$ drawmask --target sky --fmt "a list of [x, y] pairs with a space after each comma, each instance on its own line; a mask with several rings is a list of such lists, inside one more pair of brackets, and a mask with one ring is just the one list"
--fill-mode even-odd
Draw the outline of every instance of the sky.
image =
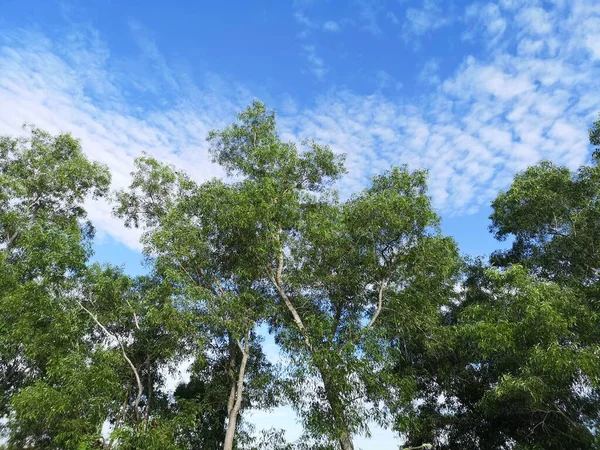
[[[345, 197], [368, 185], [370, 177], [399, 164], [428, 169], [430, 193], [445, 233], [454, 236], [464, 254], [488, 254], [501, 246], [488, 231], [491, 200], [510, 183], [516, 173], [544, 158], [574, 169], [590, 160], [587, 130], [600, 110], [600, 3], [596, 0], [500, 0], [493, 2], [462, 0], [256, 0], [252, 1], [132, 0], [0, 0], [0, 134], [22, 134], [22, 123], [31, 123], [53, 132], [70, 132], [81, 140], [85, 153], [111, 168], [114, 189], [127, 186], [134, 158], [145, 152], [185, 170], [198, 182], [224, 173], [208, 159], [206, 137], [208, 130], [225, 126], [255, 98], [277, 110], [281, 137], [295, 142], [309, 137], [346, 155], [348, 174], [337, 186]], [[125, 229], [105, 202], [89, 203], [89, 215], [98, 230], [95, 259], [124, 265], [129, 273], [141, 273], [139, 231]], [[255, 414], [253, 421], [287, 428], [291, 437], [299, 431], [289, 407]], [[373, 439], [359, 441], [364, 450], [396, 445], [391, 433], [376, 429]]]

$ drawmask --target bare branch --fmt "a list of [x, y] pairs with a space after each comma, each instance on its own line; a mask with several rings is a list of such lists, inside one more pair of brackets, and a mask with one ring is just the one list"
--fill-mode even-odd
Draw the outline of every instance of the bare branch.
[[383, 291], [385, 288], [387, 283], [387, 279], [384, 278], [380, 283], [378, 291], [378, 306], [371, 319], [367, 326], [367, 328], [368, 328], [372, 327], [375, 322], [380, 314], [382, 310], [383, 306]]
[[311, 352], [313, 348], [307, 335], [306, 329], [300, 316], [285, 291], [282, 280], [283, 262], [283, 249], [278, 256], [278, 266], [274, 276], [270, 277], [284, 303], [293, 316], [294, 321], [304, 338], [305, 343]]
[[121, 349], [124, 358], [132, 370], [136, 379], [138, 390], [135, 403], [134, 405], [136, 417], [136, 421], [139, 421], [139, 405], [143, 392], [143, 388], [141, 380], [138, 371], [135, 366], [127, 355], [124, 346], [118, 337], [110, 332], [108, 330], [97, 318], [94, 314], [85, 307], [82, 303], [78, 301], [78, 303], [81, 307], [94, 321], [103, 331], [108, 337], [116, 341], [119, 345]]

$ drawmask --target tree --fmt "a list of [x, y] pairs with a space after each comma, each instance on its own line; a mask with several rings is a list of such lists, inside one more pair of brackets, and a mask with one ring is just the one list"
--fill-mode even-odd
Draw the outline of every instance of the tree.
[[[275, 115], [257, 101], [239, 115], [237, 124], [209, 134], [210, 153], [233, 179], [228, 182], [212, 180], [199, 185], [183, 173], [147, 157], [138, 158], [130, 189], [119, 193], [116, 212], [128, 225], [144, 227], [143, 247], [156, 275], [172, 284], [198, 315], [199, 330], [226, 353], [229, 387], [224, 447], [230, 449], [245, 391], [252, 393], [253, 380], [263, 362], [247, 375], [251, 355], [260, 355], [258, 346], [254, 351], [257, 324], [267, 320], [277, 341], [292, 360], [288, 394], [304, 420], [308, 434], [317, 443], [337, 442], [344, 450], [353, 448], [352, 435], [357, 432], [368, 432], [368, 421], [383, 412], [376, 406], [384, 396], [384, 358], [389, 354], [379, 348], [400, 332], [395, 323], [413, 313], [427, 313], [439, 318], [444, 290], [452, 287], [458, 261], [455, 243], [439, 234], [438, 221], [426, 193], [426, 173], [401, 167], [375, 178], [371, 187], [343, 203], [330, 185], [344, 173], [343, 158], [314, 142], [306, 141], [302, 151], [295, 144], [281, 141], [276, 130]], [[211, 370], [208, 378], [194, 378], [187, 388], [207, 389], [222, 372]], [[427, 295], [422, 288], [432, 288], [434, 279], [441, 284]], [[307, 395], [307, 386], [314, 386], [314, 396]]]
[[[222, 407], [226, 412], [225, 420], [221, 424], [224, 430], [223, 445], [224, 450], [232, 450], [242, 407], [250, 405], [249, 398], [266, 406], [273, 404], [275, 398], [270, 387], [273, 380], [271, 367], [262, 354], [255, 329], [266, 316], [265, 296], [257, 289], [257, 279], [243, 266], [230, 261], [248, 245], [248, 239], [239, 234], [233, 243], [226, 227], [239, 205], [244, 202], [243, 193], [219, 181], [211, 181], [199, 186], [184, 174], [147, 157], [138, 158], [130, 189], [119, 193], [116, 214], [124, 218], [127, 225], [144, 227], [144, 251], [156, 276], [173, 287], [184, 301], [181, 306], [195, 315], [197, 339], [201, 339], [218, 354], [227, 354], [224, 370], [210, 369], [209, 380], [203, 380], [200, 372], [185, 389], [181, 388], [179, 393], [195, 391], [202, 397], [208, 394], [201, 391], [214, 383], [213, 377], [226, 377], [228, 388], [222, 392], [221, 403], [212, 405], [215, 410], [210, 412], [210, 421], [214, 420]], [[210, 360], [202, 354], [197, 354], [197, 366]], [[219, 365], [224, 361], [219, 355], [212, 363]], [[200, 418], [205, 416], [200, 412], [198, 426], [204, 423]], [[196, 398], [201, 404], [207, 398]], [[198, 429], [200, 435], [205, 431]]]
[[[497, 448], [598, 448], [600, 366], [598, 290], [600, 203], [600, 173], [597, 149], [590, 164], [574, 172], [544, 161], [516, 175], [512, 185], [492, 202], [491, 229], [499, 239], [513, 238], [511, 248], [493, 253], [490, 268], [479, 262], [468, 267], [466, 281], [454, 307], [447, 313], [447, 325], [439, 329], [437, 339], [445, 344], [431, 348], [427, 358], [431, 367], [420, 383], [420, 391], [424, 401], [415, 410], [413, 420], [404, 424], [415, 440], [436, 441], [444, 448], [490, 449]], [[600, 122], [596, 122], [590, 132], [590, 143], [600, 145]]]
[[[293, 381], [300, 386], [314, 386], [315, 395], [307, 400], [300, 395], [293, 395], [293, 402], [303, 417], [308, 432], [318, 440], [336, 441], [343, 450], [353, 449], [352, 435], [357, 432], [368, 432], [368, 422], [378, 411], [369, 400], [380, 398], [368, 390], [379, 389], [368, 354], [376, 347], [383, 324], [404, 308], [405, 293], [415, 288], [414, 279], [420, 280], [429, 272], [443, 273], [442, 279], [448, 286], [456, 256], [456, 248], [452, 241], [441, 236], [426, 192], [425, 173], [418, 171], [411, 174], [405, 166], [375, 178], [371, 187], [347, 202], [339, 202], [336, 192], [329, 185], [344, 173], [342, 159], [328, 148], [306, 140], [304, 151], [299, 151], [294, 144], [281, 141], [276, 130], [275, 115], [257, 101], [238, 116], [239, 122], [209, 135], [212, 156], [231, 175], [242, 179], [229, 185], [239, 197], [233, 204], [226, 202], [228, 219], [221, 222], [221, 253], [228, 262], [261, 280], [264, 293], [272, 299], [271, 329], [277, 341], [290, 356], [294, 366]], [[421, 295], [425, 309], [440, 302]], [[436, 257], [430, 261], [422, 260], [425, 255]]]
[[[102, 443], [101, 428], [109, 420], [118, 435], [124, 428], [133, 429], [138, 437], [148, 431], [148, 422], [159, 417], [168, 404], [159, 389], [162, 384], [161, 368], [176, 360], [186, 349], [185, 333], [187, 329], [184, 315], [177, 309], [168, 286], [150, 277], [129, 278], [116, 268], [88, 265], [94, 229], [86, 218], [83, 204], [90, 197], [100, 197], [107, 194], [110, 178], [106, 167], [86, 160], [78, 141], [67, 135], [52, 136], [33, 127], [26, 138], [17, 139], [6, 137], [0, 139], [0, 266], [0, 367], [2, 371], [2, 415], [7, 416], [8, 448], [98, 448]], [[117, 442], [113, 439], [107, 446], [127, 444], [122, 432]]]
[[[82, 354], [77, 351], [88, 329], [87, 324], [70, 309], [64, 307], [64, 300], [84, 275], [93, 231], [91, 224], [85, 220], [84, 201], [89, 197], [101, 197], [107, 193], [110, 177], [105, 167], [87, 160], [81, 150], [79, 142], [67, 134], [53, 136], [35, 128], [30, 128], [28, 137], [21, 138], [1, 137], [0, 142], [0, 363], [1, 407], [2, 415], [10, 415], [8, 424], [12, 431], [10, 442], [51, 442], [65, 433], [56, 429], [56, 435], [40, 429], [44, 425], [27, 420], [15, 422], [14, 411], [31, 399], [48, 394], [44, 384], [46, 380], [57, 376], [61, 361], [69, 362], [73, 367], [59, 376], [70, 377], [76, 373], [75, 367], [81, 367]], [[80, 433], [91, 430], [88, 425], [78, 427]], [[58, 405], [67, 401], [62, 397], [56, 399]], [[83, 371], [80, 375], [84, 378], [93, 374]]]
[[422, 380], [422, 402], [414, 408], [414, 416], [404, 424], [412, 440], [437, 443], [436, 449], [498, 449], [509, 448], [530, 449], [595, 448], [598, 444], [596, 437], [598, 430], [598, 397], [597, 384], [599, 369], [597, 348], [590, 347], [581, 339], [580, 330], [593, 328], [597, 323], [598, 315], [590, 315], [580, 297], [572, 289], [532, 278], [522, 266], [514, 265], [504, 271], [477, 266], [472, 267], [462, 295], [463, 300], [451, 313], [452, 326], [441, 328], [437, 334], [439, 343], [430, 350], [431, 369], [430, 376]]
[[93, 331], [96, 345], [115, 353], [114, 358], [119, 362], [118, 371], [120, 389], [114, 398], [118, 403], [118, 408], [106, 409], [106, 419], [110, 422], [118, 437], [120, 428], [124, 427], [135, 431], [137, 438], [143, 438], [151, 423], [168, 416], [169, 400], [162, 388], [165, 382], [163, 369], [173, 367], [185, 357], [189, 349], [194, 347], [194, 343], [188, 336], [193, 327], [188, 313], [181, 310], [169, 285], [156, 278], [145, 276], [134, 278], [124, 275], [119, 268], [92, 265], [80, 293], [75, 293], [74, 301], [82, 313], [90, 317], [94, 325]]

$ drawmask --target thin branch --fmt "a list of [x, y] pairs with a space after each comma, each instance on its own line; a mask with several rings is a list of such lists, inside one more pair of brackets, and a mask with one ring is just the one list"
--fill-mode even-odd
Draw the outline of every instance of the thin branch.
[[380, 314], [382, 310], [383, 306], [383, 291], [385, 288], [387, 283], [387, 279], [384, 278], [381, 282], [379, 286], [378, 293], [378, 306], [371, 319], [367, 326], [367, 328], [368, 328], [372, 327], [375, 322]]
[[231, 336], [229, 336], [229, 363], [228, 372], [231, 382], [231, 387], [229, 396], [228, 401], [227, 411], [229, 416], [233, 408], [235, 399], [236, 383], [234, 371], [235, 367], [235, 345], [233, 344], [233, 340]]
[[226, 297], [226, 293], [223, 288], [218, 278], [217, 277], [213, 277], [213, 278], [218, 289], [222, 297]]
[[244, 345], [243, 347], [239, 339], [236, 339], [236, 343], [238, 347], [243, 354], [245, 354], [245, 350]]
[[333, 341], [335, 338], [341, 320], [342, 310], [343, 309], [341, 305], [336, 303], [335, 306], [336, 309], [334, 319], [333, 321], [332, 334], [331, 340]]
[[124, 358], [132, 370], [136, 379], [138, 390], [135, 403], [134, 405], [136, 417], [136, 422], [139, 422], [139, 405], [143, 392], [143, 388], [141, 380], [138, 371], [135, 366], [127, 355], [124, 347], [122, 343], [118, 337], [107, 330], [107, 329], [97, 318], [94, 314], [85, 307], [82, 303], [78, 301], [78, 303], [84, 311], [86, 311], [88, 314], [94, 321], [104, 332], [107, 336], [117, 341], [121, 349]]
[[309, 350], [312, 351], [313, 349], [307, 334], [306, 329], [301, 318], [284, 289], [282, 280], [283, 262], [283, 249], [278, 256], [278, 266], [274, 276], [270, 277], [284, 303], [293, 316], [294, 321], [299, 329]]
[[148, 354], [146, 359], [147, 379], [147, 399], [145, 411], [144, 415], [145, 417], [145, 427], [147, 427], [150, 414], [151, 401], [152, 397], [152, 377], [150, 363], [150, 357]]
[[14, 242], [20, 234], [19, 231], [15, 231], [15, 233], [10, 237], [9, 238], [7, 244], [7, 248], [10, 248]]
[[125, 298], [126, 302], [132, 311], [132, 312], [134, 319], [135, 325], [138, 330], [140, 330], [140, 328], [137, 315], [134, 309], [128, 299], [126, 299]]

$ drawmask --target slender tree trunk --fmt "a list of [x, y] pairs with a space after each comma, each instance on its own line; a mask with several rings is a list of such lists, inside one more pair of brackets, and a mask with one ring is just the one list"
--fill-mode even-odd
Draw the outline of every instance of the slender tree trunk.
[[235, 366], [237, 351], [237, 347], [234, 341], [234, 339], [230, 334], [229, 339], [229, 356], [228, 373], [230, 381], [230, 392], [228, 400], [227, 411], [228, 417], [233, 408], [235, 397], [237, 382], [235, 375]]
[[[322, 367], [317, 367], [321, 375], [323, 381], [327, 399], [331, 407], [339, 442], [342, 450], [354, 450], [352, 435], [347, 424], [344, 412], [344, 406], [340, 400], [339, 396], [329, 378], [326, 374], [328, 372]], [[314, 354], [314, 349], [304, 324], [298, 312], [295, 308], [290, 298], [286, 293], [282, 277], [284, 266], [284, 255], [282, 249], [278, 256], [277, 267], [274, 273], [270, 274], [271, 281], [293, 317], [294, 321], [303, 337], [306, 348], [312, 354]], [[369, 326], [374, 323], [381, 309], [381, 301], [384, 284], [382, 282], [379, 292], [379, 305], [374, 317], [370, 322]], [[333, 333], [335, 334], [338, 325], [336, 323]], [[276, 238], [279, 243], [279, 235]]]
[[148, 355], [146, 360], [147, 376], [147, 386], [146, 405], [144, 414], [145, 418], [145, 423], [144, 425], [147, 430], [150, 415], [150, 411], [152, 396], [152, 385], [153, 387], [152, 379], [150, 363], [150, 359]]
[[351, 434], [346, 430], [344, 430], [340, 438], [340, 443], [342, 450], [354, 450], [354, 447]]
[[338, 393], [323, 369], [319, 368], [320, 373], [324, 384], [325, 393], [333, 415], [334, 423], [338, 437], [338, 441], [342, 450], [354, 450], [352, 435], [349, 429], [344, 412], [344, 407], [339, 397]]
[[223, 450], [232, 450], [235, 436], [237, 421], [243, 398], [243, 393], [245, 372], [250, 350], [249, 335], [249, 330], [246, 334], [246, 338], [243, 347], [239, 340], [237, 343], [242, 353], [242, 358], [236, 381], [235, 390], [235, 400], [232, 404], [228, 405], [228, 420]]

